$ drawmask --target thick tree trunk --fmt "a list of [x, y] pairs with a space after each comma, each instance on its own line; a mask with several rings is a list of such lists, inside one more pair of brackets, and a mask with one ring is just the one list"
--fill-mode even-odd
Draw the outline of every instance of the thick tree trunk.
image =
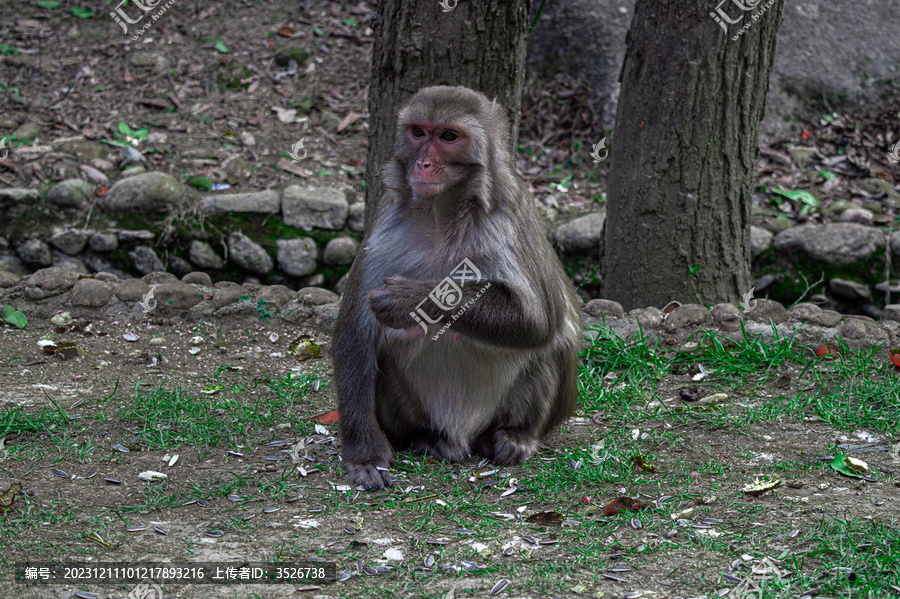
[[420, 88], [432, 85], [462, 85], [481, 92], [506, 106], [513, 129], [511, 139], [514, 145], [517, 138], [519, 110], [524, 79], [524, 62], [531, 0], [484, 0], [470, 1], [444, 0], [444, 7], [453, 8], [446, 13], [439, 0], [382, 0], [379, 4], [374, 26], [375, 40], [372, 61], [372, 77], [369, 95], [369, 134], [366, 179], [366, 223], [371, 223], [376, 203], [382, 195], [381, 169], [386, 160], [393, 155], [396, 119], [400, 107]]
[[735, 300], [751, 289], [749, 233], [751, 182], [758, 150], [758, 123], [762, 118], [785, 0], [725, 0], [717, 6], [708, 0], [638, 0], [627, 40], [627, 50], [621, 77], [622, 85], [610, 156], [609, 207], [601, 248], [603, 297], [620, 302], [627, 309], [654, 305], [660, 307], [672, 300], [708, 304]]

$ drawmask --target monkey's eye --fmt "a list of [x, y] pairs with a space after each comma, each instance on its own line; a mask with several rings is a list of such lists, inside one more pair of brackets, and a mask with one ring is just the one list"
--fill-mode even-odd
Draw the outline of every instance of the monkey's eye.
[[414, 137], [419, 138], [425, 136], [425, 132], [422, 128], [417, 126], [413, 126], [412, 128], [411, 126], [411, 132]]
[[452, 142], [459, 138], [459, 136], [456, 132], [452, 131], [445, 131], [440, 137], [442, 140]]

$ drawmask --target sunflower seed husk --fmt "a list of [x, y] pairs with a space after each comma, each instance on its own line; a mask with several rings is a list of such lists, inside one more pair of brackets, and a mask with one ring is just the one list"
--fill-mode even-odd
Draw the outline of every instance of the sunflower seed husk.
[[551, 538], [548, 538], [544, 539], [540, 539], [538, 542], [539, 545], [553, 545], [558, 543], [558, 539]]
[[111, 484], [122, 484], [122, 481], [118, 479], [112, 478], [104, 478], [105, 481]]
[[74, 594], [74, 596], [80, 599], [98, 599], [98, 595], [94, 593], [83, 591], [79, 591]]
[[213, 529], [205, 532], [206, 535], [213, 538], [218, 538], [223, 536], [224, 535], [223, 531], [215, 529]]
[[247, 521], [255, 517], [256, 514], [246, 514], [242, 516], [242, 520], [245, 521]]
[[425, 543], [427, 544], [434, 545], [445, 545], [449, 544], [449, 540], [444, 538], [440, 538], [438, 539], [426, 539]]
[[637, 599], [643, 596], [643, 592], [641, 591], [634, 591], [623, 595], [623, 599]]
[[338, 579], [337, 577], [338, 582], [342, 582], [348, 579], [352, 576], [352, 572], [354, 572], [350, 569], [345, 569], [347, 570], [342, 571], [338, 577]]
[[510, 580], [506, 579], [501, 579], [493, 586], [489, 593], [490, 596], [494, 596], [501, 592], [505, 588], [510, 584]]
[[229, 455], [236, 457], [243, 457], [245, 456], [241, 453], [234, 451], [229, 450], [227, 453]]
[[357, 532], [356, 531], [353, 527], [346, 527], [342, 530], [347, 534], [349, 535], [353, 535]]
[[615, 573], [622, 573], [626, 572], [631, 571], [631, 567], [621, 566], [614, 566], [616, 567], [611, 567], [607, 569], [608, 572]]
[[742, 579], [736, 576], [729, 574], [725, 573], [721, 575], [723, 579], [729, 582], [735, 583], [739, 583], [742, 582]]
[[92, 470], [88, 472], [85, 477], [86, 479], [90, 479], [94, 477], [97, 473], [97, 471], [96, 470]]
[[85, 401], [85, 399], [79, 399], [70, 406], [70, 409], [73, 409], [78, 407], [84, 403]]
[[317, 507], [312, 507], [308, 509], [309, 514], [310, 513], [317, 513], [325, 511], [323, 506], [315, 506]]
[[327, 539], [323, 545], [324, 547], [328, 547], [332, 545], [338, 540], [334, 537], [330, 537], [332, 538]]
[[794, 538], [799, 534], [800, 530], [798, 529], [794, 529], [789, 533], [788, 538]]
[[434, 564], [435, 563], [435, 559], [434, 555], [427, 555], [424, 561], [424, 565], [428, 568], [431, 568]]
[[166, 535], [168, 534], [167, 530], [157, 526], [158, 527], [154, 527], [154, 531], [162, 535]]
[[286, 458], [282, 456], [276, 456], [266, 455], [268, 456], [264, 456], [264, 460], [271, 461], [282, 461]]
[[505, 557], [509, 557], [515, 552], [515, 548], [512, 546], [505, 548], [501, 554]]
[[661, 497], [657, 499], [654, 503], [657, 508], [661, 508], [663, 504], [667, 501], [673, 497], [671, 496], [661, 496]]
[[518, 487], [510, 487], [510, 488], [506, 490], [502, 493], [500, 497], [505, 497], [510, 495], [515, 492], [516, 492], [517, 488]]
[[475, 533], [476, 532], [468, 529], [459, 529], [456, 531], [458, 535], [474, 535]]
[[742, 566], [744, 562], [739, 558], [732, 562], [731, 567], [732, 570], [738, 570]]
[[371, 575], [375, 575], [379, 572], [373, 567], [367, 565], [363, 567], [363, 572], [366, 574]]
[[117, 451], [123, 453], [129, 453], [130, 451], [129, 449], [125, 447], [120, 444], [117, 443], [112, 445], [112, 448]]
[[126, 532], [138, 532], [147, 530], [148, 529], [144, 526], [126, 526]]
[[386, 573], [390, 571], [390, 568], [385, 566], [376, 566], [375, 568], [377, 573], [380, 574]]
[[286, 441], [284, 440], [277, 440], [267, 443], [266, 445], [270, 447], [274, 447], [282, 445], [286, 443]]
[[262, 509], [262, 512], [266, 514], [276, 512], [280, 510], [280, 507], [276, 506], [269, 506]]
[[537, 540], [533, 537], [531, 536], [525, 535], [521, 538], [530, 544], [534, 545], [537, 544]]
[[231, 494], [226, 498], [230, 501], [235, 502], [239, 502], [243, 501], [243, 497], [233, 494]]
[[56, 475], [62, 478], [68, 478], [68, 474], [64, 471], [59, 469], [54, 469], [53, 471], [55, 475]]
[[635, 529], [641, 529], [642, 525], [641, 521], [637, 518], [633, 518], [631, 521], [631, 526]]
[[461, 560], [460, 565], [464, 571], [469, 571], [473, 570], [477, 568], [477, 564], [474, 562], [469, 561], [465, 560]]
[[723, 520], [714, 518], [705, 518], [701, 519], [702, 524], [715, 525], [723, 524], [724, 522]]
[[627, 578], [608, 573], [602, 573], [602, 576], [608, 579], [623, 583], [628, 581]]
[[203, 499], [200, 499], [196, 502], [198, 506], [203, 507], [207, 506], [209, 502], [208, 501]]

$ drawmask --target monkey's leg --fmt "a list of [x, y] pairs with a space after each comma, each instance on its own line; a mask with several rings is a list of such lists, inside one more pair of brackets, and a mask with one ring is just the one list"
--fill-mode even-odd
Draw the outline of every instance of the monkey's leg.
[[473, 445], [473, 449], [477, 454], [490, 460], [495, 464], [505, 466], [515, 465], [526, 460], [537, 450], [539, 443], [538, 438], [530, 432], [523, 429], [498, 427], [488, 431], [477, 438]]
[[466, 453], [460, 446], [445, 438], [440, 434], [430, 431], [424, 431], [414, 439], [410, 445], [413, 451], [431, 458], [448, 461], [452, 463], [458, 463], [463, 462], [466, 458]]

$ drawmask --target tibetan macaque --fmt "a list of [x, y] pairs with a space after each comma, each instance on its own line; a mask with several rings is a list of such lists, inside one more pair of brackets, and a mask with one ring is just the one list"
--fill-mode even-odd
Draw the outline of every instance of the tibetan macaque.
[[540, 224], [525, 184], [515, 176], [505, 109], [478, 92], [462, 87], [437, 86], [421, 89], [399, 113], [395, 156], [383, 170], [386, 192], [349, 275], [332, 343], [345, 469], [355, 483], [370, 489], [392, 484], [387, 467], [394, 462], [392, 448], [409, 448], [432, 457], [459, 463], [472, 451], [500, 465], [513, 465], [532, 456], [542, 437], [573, 412], [577, 393], [577, 351], [580, 341], [580, 322], [573, 289]]

